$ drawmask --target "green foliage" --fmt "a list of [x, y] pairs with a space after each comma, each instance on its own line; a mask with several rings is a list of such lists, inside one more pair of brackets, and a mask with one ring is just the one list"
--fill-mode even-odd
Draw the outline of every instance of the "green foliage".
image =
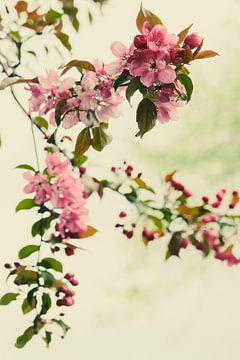
[[36, 297], [32, 297], [30, 302], [28, 298], [25, 298], [22, 304], [22, 310], [23, 314], [26, 314], [30, 312], [34, 309], [35, 309], [37, 304], [37, 300]]
[[41, 313], [39, 314], [44, 315], [45, 315], [51, 307], [52, 304], [51, 299], [49, 294], [45, 293], [43, 293], [42, 298], [42, 304]]
[[42, 260], [39, 264], [39, 266], [41, 266], [47, 269], [52, 269], [58, 272], [62, 272], [63, 270], [63, 268], [61, 262], [60, 262], [53, 258], [47, 257], [49, 258], [46, 258], [42, 259]]
[[92, 129], [92, 135], [93, 137], [91, 141], [91, 144], [94, 149], [98, 151], [102, 151], [106, 145], [107, 145], [111, 142], [112, 138], [111, 136], [106, 133], [106, 129], [108, 128], [108, 124], [104, 123], [100, 123], [99, 126]]
[[26, 285], [31, 286], [29, 285], [36, 284], [38, 281], [38, 273], [34, 271], [30, 270], [21, 270], [17, 275], [14, 281], [15, 284], [18, 285]]
[[0, 301], [0, 305], [7, 305], [13, 301], [16, 300], [19, 295], [18, 293], [7, 293], [1, 297]]
[[56, 36], [65, 48], [70, 51], [72, 50], [72, 47], [69, 40], [69, 36], [65, 33], [61, 32], [58, 32], [55, 34]]
[[18, 255], [19, 259], [23, 259], [38, 251], [40, 247], [41, 246], [35, 245], [28, 245], [24, 247], [19, 251]]
[[63, 99], [59, 101], [56, 106], [55, 111], [55, 119], [58, 126], [60, 125], [62, 118], [61, 119], [62, 115], [62, 111], [67, 102], [67, 99]]
[[126, 75], [121, 75], [115, 80], [114, 85], [115, 92], [120, 86], [128, 85], [129, 80], [133, 79], [132, 78], [132, 76]]
[[84, 128], [79, 134], [77, 138], [74, 153], [74, 159], [75, 161], [79, 161], [79, 160], [82, 156], [89, 148], [91, 144], [91, 136], [89, 128], [87, 127], [88, 128]]
[[38, 116], [34, 118], [34, 120], [35, 124], [36, 124], [42, 128], [48, 129], [48, 121], [42, 117]]
[[38, 206], [35, 202], [34, 199], [25, 199], [20, 202], [19, 203], [16, 207], [16, 212], [20, 211], [21, 210], [27, 210], [32, 208]]
[[138, 124], [139, 132], [135, 135], [138, 136], [143, 137], [143, 135], [149, 131], [155, 126], [157, 113], [156, 107], [153, 102], [149, 99], [148, 98], [144, 98], [139, 104], [137, 109], [137, 113], [136, 120]]
[[36, 174], [36, 170], [31, 166], [27, 164], [23, 164], [19, 165], [15, 168], [18, 169], [23, 169], [35, 172]]
[[34, 326], [29, 326], [31, 327], [27, 328], [23, 334], [24, 335], [19, 336], [16, 341], [15, 346], [20, 349], [24, 347], [32, 338], [35, 334], [35, 330]]
[[43, 236], [45, 232], [45, 231], [49, 229], [51, 225], [51, 222], [57, 218], [58, 216], [58, 214], [51, 214], [49, 217], [43, 218], [34, 223], [32, 227], [32, 231], [31, 232], [33, 237], [37, 236], [38, 235]]
[[46, 20], [49, 26], [50, 25], [56, 23], [57, 21], [61, 19], [62, 15], [62, 14], [52, 9], [51, 9], [47, 12], [46, 16]]
[[49, 288], [51, 288], [54, 284], [56, 281], [55, 277], [49, 272], [47, 271], [41, 271], [41, 275], [44, 281], [44, 285]]
[[140, 81], [140, 79], [139, 77], [136, 77], [132, 78], [126, 90], [126, 97], [130, 105], [131, 105], [131, 98], [135, 93], [138, 90], [144, 88], [144, 87]]
[[74, 0], [60, 0], [63, 4], [63, 12], [68, 16], [71, 23], [74, 29], [77, 31], [79, 30], [79, 27], [80, 25], [77, 17], [78, 11], [77, 7], [74, 6]]
[[186, 90], [187, 96], [187, 102], [189, 102], [191, 98], [193, 90], [193, 84], [191, 78], [186, 74], [179, 74], [178, 73], [177, 78], [184, 86]]

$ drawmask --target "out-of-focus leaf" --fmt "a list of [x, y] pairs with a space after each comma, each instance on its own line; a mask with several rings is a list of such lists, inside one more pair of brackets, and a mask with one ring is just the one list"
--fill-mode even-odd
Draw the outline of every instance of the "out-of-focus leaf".
[[86, 231], [81, 233], [80, 236], [80, 238], [85, 238], [93, 236], [97, 231], [94, 227], [90, 226], [88, 226]]
[[83, 69], [86, 70], [94, 72], [96, 72], [96, 70], [93, 64], [88, 61], [84, 60], [78, 60], [74, 59], [76, 60], [72, 60], [65, 65], [61, 75], [65, 74], [67, 72], [74, 67], [78, 69], [81, 73]]
[[65, 33], [61, 32], [57, 32], [56, 34], [55, 32], [55, 35], [66, 49], [69, 51], [73, 50], [72, 49], [72, 47], [69, 40], [69, 36]]
[[15, 346], [20, 349], [24, 347], [32, 338], [35, 334], [35, 329], [32, 325], [31, 327], [27, 328], [23, 334], [24, 335], [19, 336], [16, 341]]
[[35, 123], [42, 128], [48, 129], [48, 121], [42, 117], [38, 117], [40, 116], [34, 118], [34, 123]]
[[46, 293], [43, 293], [42, 298], [42, 304], [41, 315], [45, 315], [51, 307], [52, 303], [50, 295]]
[[17, 274], [17, 275], [14, 281], [15, 284], [18, 285], [31, 285], [37, 283], [38, 277], [38, 273], [34, 271], [30, 270], [24, 270]]
[[88, 127], [86, 127], [80, 132], [77, 138], [74, 153], [74, 160], [77, 161], [78, 161], [89, 148], [91, 144], [91, 136], [90, 131]]
[[102, 151], [106, 145], [107, 145], [111, 142], [112, 138], [106, 131], [107, 127], [108, 129], [108, 124], [106, 123], [100, 123], [99, 126], [92, 129], [92, 135], [91, 144], [94, 149], [98, 151]]
[[79, 26], [80, 26], [77, 16], [78, 12], [78, 8], [74, 6], [74, 0], [61, 0], [61, 1], [63, 4], [63, 12], [67, 15], [68, 15], [70, 21], [74, 29], [77, 31], [79, 30]]
[[61, 320], [56, 319], [52, 319], [52, 322], [55, 323], [61, 327], [63, 332], [63, 337], [65, 337], [67, 333], [70, 329], [70, 327], [65, 323]]

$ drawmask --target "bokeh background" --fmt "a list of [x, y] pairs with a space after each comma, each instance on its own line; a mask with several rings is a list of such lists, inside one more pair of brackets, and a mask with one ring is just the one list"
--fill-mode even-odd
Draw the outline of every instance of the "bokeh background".
[[[60, 359], [71, 358], [90, 360], [101, 359], [108, 360], [146, 360], [150, 359], [179, 360], [223, 360], [239, 358], [240, 304], [240, 269], [229, 267], [212, 259], [205, 259], [190, 249], [182, 253], [182, 259], [171, 259], [165, 264], [159, 244], [146, 249], [137, 238], [129, 241], [123, 238], [113, 229], [119, 210], [126, 208], [126, 204], [112, 194], [107, 194], [103, 201], [96, 198], [90, 200], [91, 221], [99, 230], [98, 236], [83, 242], [88, 251], [66, 260], [66, 269], [75, 271], [80, 281], [75, 309], [70, 310], [66, 321], [73, 327], [65, 340], [55, 339], [50, 349], [46, 349], [39, 339], [34, 339], [24, 350], [16, 350], [13, 345], [15, 339], [28, 325], [28, 318], [23, 318], [17, 303], [1, 309], [0, 344], [0, 360]], [[195, 30], [205, 38], [205, 48], [213, 49], [220, 53], [220, 57], [195, 63], [190, 67], [195, 87], [192, 102], [180, 112], [179, 120], [165, 125], [158, 124], [142, 141], [133, 137], [136, 132], [135, 111], [126, 104], [122, 105], [122, 116], [116, 120], [112, 120], [110, 129], [113, 136], [113, 143], [100, 154], [91, 153], [91, 165], [102, 175], [102, 166], [117, 165], [125, 160], [135, 165], [155, 186], [160, 185], [160, 177], [170, 170], [177, 170], [179, 178], [187, 184], [198, 197], [206, 193], [214, 194], [221, 186], [239, 190], [240, 174], [240, 116], [239, 31], [240, 0], [204, 1], [199, 2], [187, 0], [167, 2], [155, 0], [144, 0], [143, 5], [160, 16], [171, 32], [177, 33], [193, 21]], [[18, 249], [30, 241], [30, 226], [34, 216], [29, 213], [16, 215], [14, 211], [16, 203], [23, 198], [21, 171], [13, 169], [20, 163], [35, 163], [29, 124], [7, 92], [0, 92], [1, 113], [0, 118], [0, 129], [2, 140], [0, 155], [1, 172], [0, 205], [1, 243], [0, 264], [15, 259]], [[88, 1], [78, 1], [82, 11], [80, 34], [72, 33], [73, 58], [89, 59], [100, 58], [106, 62], [111, 61], [112, 57], [109, 46], [114, 39], [129, 44], [136, 32], [135, 20], [140, 4], [139, 0], [110, 0], [100, 13], [93, 7], [95, 14], [93, 25], [90, 26], [83, 12], [89, 8]], [[57, 56], [47, 57], [43, 52], [41, 61], [37, 63], [28, 63], [25, 71], [34, 74], [62, 65]], [[0, 273], [1, 293], [7, 292], [3, 267]], [[42, 148], [41, 137], [38, 137], [39, 148]], [[22, 87], [18, 93], [22, 97]]]

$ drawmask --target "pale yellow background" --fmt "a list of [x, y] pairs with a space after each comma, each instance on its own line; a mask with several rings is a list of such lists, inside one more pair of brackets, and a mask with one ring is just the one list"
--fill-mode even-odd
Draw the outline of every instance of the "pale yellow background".
[[[13, 347], [15, 339], [28, 325], [27, 316], [24, 320], [18, 305], [13, 303], [8, 307], [0, 309], [0, 360], [56, 359], [111, 360], [159, 360], [226, 360], [239, 358], [240, 307], [240, 269], [228, 267], [211, 259], [205, 260], [190, 250], [183, 255], [184, 260], [172, 259], [164, 264], [162, 260], [161, 247], [157, 244], [147, 251], [138, 240], [128, 241], [112, 228], [118, 212], [126, 205], [109, 193], [102, 202], [96, 198], [91, 200], [91, 222], [100, 230], [98, 235], [84, 244], [89, 251], [65, 260], [67, 270], [74, 270], [80, 282], [75, 309], [70, 309], [66, 321], [73, 327], [65, 340], [54, 339], [49, 351], [39, 339], [34, 339], [24, 350], [18, 350]], [[142, 159], [137, 149], [143, 151], [155, 144], [160, 148], [176, 142], [178, 134], [184, 134], [190, 121], [194, 121], [195, 114], [203, 114], [203, 122], [213, 120], [207, 117], [206, 104], [216, 90], [222, 94], [228, 91], [229, 81], [238, 71], [239, 22], [240, 6], [238, 0], [167, 1], [145, 0], [144, 5], [160, 16], [171, 31], [177, 32], [191, 23], [195, 23], [194, 29], [204, 36], [208, 48], [212, 48], [222, 53], [220, 58], [194, 64], [192, 73], [196, 86], [193, 102], [182, 112], [179, 122], [163, 126], [159, 125], [141, 142], [132, 138], [136, 131], [134, 110], [125, 103], [122, 118], [112, 121], [111, 129], [114, 139], [112, 145], [100, 155], [93, 154], [91, 164], [101, 173], [101, 164], [114, 165], [126, 159], [145, 171], [148, 179], [157, 185], [160, 173], [167, 167], [167, 163], [155, 162], [155, 168]], [[14, 211], [15, 205], [23, 196], [22, 188], [24, 184], [19, 170], [13, 170], [20, 163], [35, 163], [29, 124], [7, 92], [0, 94], [0, 132], [4, 141], [0, 152], [1, 175], [0, 202], [1, 245], [0, 264], [15, 259], [19, 247], [30, 242], [30, 226], [34, 216], [30, 212], [16, 215]], [[98, 57], [107, 62], [112, 59], [108, 44], [117, 39], [129, 44], [136, 31], [135, 18], [140, 2], [136, 0], [109, 0], [109, 4], [104, 8], [102, 16], [97, 16], [91, 28], [83, 18], [80, 35], [73, 35], [74, 47], [74, 57], [91, 60]], [[215, 183], [209, 183], [206, 174], [208, 170], [206, 159], [197, 173], [184, 171], [181, 178], [198, 193], [205, 193], [207, 185], [211, 191], [215, 191], [222, 178], [217, 178]], [[239, 185], [239, 175], [223, 179], [231, 188]], [[2, 267], [1, 274], [1, 294], [9, 290], [4, 281], [6, 273]], [[175, 144], [172, 151], [181, 152], [181, 143], [178, 148]], [[52, 60], [50, 67], [55, 67], [60, 64]], [[196, 142], [206, 140], [198, 138], [196, 131]], [[32, 71], [38, 69], [36, 64]]]

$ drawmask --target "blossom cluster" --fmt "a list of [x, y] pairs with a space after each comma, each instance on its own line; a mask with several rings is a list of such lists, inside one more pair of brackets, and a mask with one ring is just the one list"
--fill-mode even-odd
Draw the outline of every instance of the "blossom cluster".
[[66, 241], [71, 238], [79, 238], [82, 233], [87, 230], [88, 211], [86, 207], [86, 196], [83, 185], [80, 178], [75, 176], [69, 159], [62, 161], [60, 153], [56, 152], [48, 155], [46, 159], [47, 168], [44, 174], [40, 173], [33, 174], [29, 171], [23, 175], [28, 182], [24, 189], [26, 194], [35, 193], [35, 202], [39, 205], [47, 205], [50, 210], [54, 210], [61, 211], [55, 229], [60, 237]]
[[60, 100], [64, 100], [63, 106], [61, 107], [60, 114], [63, 128], [68, 129], [81, 122], [86, 126], [95, 126], [102, 122], [107, 122], [111, 118], [119, 117], [119, 105], [123, 100], [120, 89], [115, 92], [111, 76], [107, 74], [102, 63], [95, 61], [95, 71], [84, 70], [81, 78], [80, 85], [75, 84], [74, 79], [69, 77], [64, 79], [57, 73], [53, 71], [49, 71], [46, 77], [38, 77], [38, 83], [30, 83], [28, 89], [31, 93], [29, 112], [30, 114], [37, 112], [41, 117], [49, 113], [49, 121], [52, 126], [57, 126], [55, 109]]

